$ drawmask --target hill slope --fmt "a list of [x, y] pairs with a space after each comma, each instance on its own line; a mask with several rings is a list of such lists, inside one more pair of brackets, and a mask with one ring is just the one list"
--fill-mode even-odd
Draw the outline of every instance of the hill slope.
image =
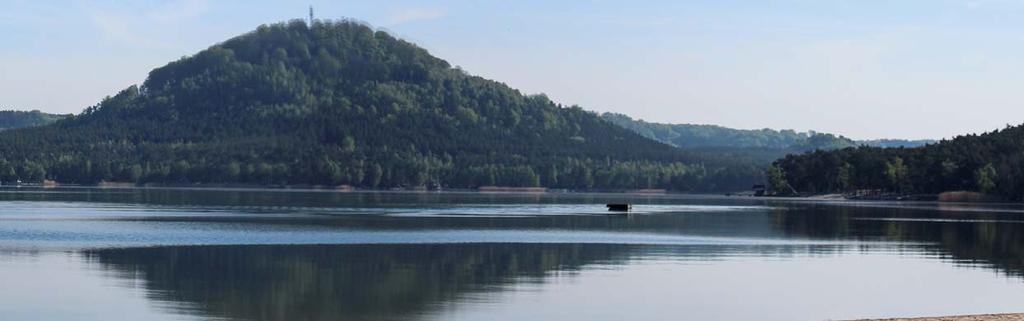
[[930, 140], [913, 140], [887, 139], [855, 141], [842, 136], [824, 133], [810, 132], [798, 132], [791, 130], [774, 130], [770, 129], [750, 130], [735, 129], [713, 125], [651, 123], [640, 120], [635, 120], [625, 115], [612, 113], [603, 113], [602, 118], [615, 124], [633, 131], [641, 135], [682, 148], [699, 148], [704, 147], [727, 148], [758, 148], [782, 150], [788, 153], [818, 149], [835, 149], [862, 145], [882, 147], [916, 147], [935, 142]]
[[840, 192], [861, 189], [875, 189], [903, 193], [938, 193], [946, 191], [969, 190], [998, 195], [1008, 199], [1019, 200], [1024, 196], [1024, 124], [979, 135], [966, 135], [919, 148], [883, 148], [869, 147], [849, 148], [826, 152], [818, 151], [801, 155], [792, 155], [775, 162], [775, 178], [772, 183], [778, 186], [788, 184], [801, 193], [823, 193]]
[[726, 165], [723, 161], [681, 151], [605, 122], [597, 115], [575, 107], [564, 108], [541, 96], [527, 96], [500, 83], [467, 74], [410, 43], [354, 22], [318, 22], [311, 26], [299, 21], [265, 26], [154, 70], [141, 86], [128, 88], [77, 115], [49, 126], [8, 131], [0, 136], [0, 149], [6, 159], [0, 162], [0, 179], [40, 180], [44, 177], [70, 183], [89, 183], [106, 180], [146, 183], [235, 182], [262, 184], [347, 184], [368, 187], [417, 186], [433, 183], [456, 187], [495, 185], [582, 188], [673, 188], [681, 190], [726, 190], [747, 187], [761, 176], [758, 168], [744, 164]]
[[6, 110], [0, 110], [0, 130], [39, 126], [48, 125], [71, 115], [52, 114], [46, 113], [36, 110], [28, 111]]
[[617, 125], [631, 130], [643, 136], [667, 143], [682, 148], [718, 147], [735, 148], [761, 148], [795, 150], [831, 149], [855, 146], [855, 142], [845, 137], [818, 133], [802, 133], [791, 130], [783, 130], [779, 131], [770, 129], [754, 130], [742, 130], [713, 125], [651, 123], [640, 120], [635, 120], [625, 115], [612, 113], [603, 113], [602, 118]]

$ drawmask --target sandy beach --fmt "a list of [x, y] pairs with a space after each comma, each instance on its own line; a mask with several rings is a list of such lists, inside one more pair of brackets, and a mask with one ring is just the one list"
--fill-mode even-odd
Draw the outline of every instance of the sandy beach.
[[853, 321], [1024, 321], [1024, 314], [987, 314], [983, 315], [972, 315], [956, 316], [934, 317], [906, 318], [874, 319], [850, 320]]

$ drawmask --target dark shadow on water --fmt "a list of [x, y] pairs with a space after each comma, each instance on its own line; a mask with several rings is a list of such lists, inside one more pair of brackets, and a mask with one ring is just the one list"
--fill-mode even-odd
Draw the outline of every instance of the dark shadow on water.
[[556, 279], [571, 278], [592, 269], [617, 269], [642, 260], [684, 260], [694, 262], [708, 262], [731, 256], [783, 257], [834, 252], [841, 249], [835, 246], [660, 246], [593, 244], [488, 244], [418, 244], [338, 245], [202, 246], [108, 249], [84, 251], [86, 260], [126, 281], [140, 281], [152, 301], [174, 303], [165, 305], [175, 313], [236, 320], [413, 320], [428, 319], [444, 308], [456, 306], [462, 302], [488, 300], [489, 295], [511, 290], [514, 285], [533, 284], [541, 285]]
[[606, 246], [519, 244], [450, 244], [446, 245], [323, 245], [301, 246], [209, 246], [109, 249], [85, 252], [86, 258], [123, 278], [137, 278], [143, 281], [152, 300], [189, 303], [193, 307], [177, 313], [198, 313], [205, 316], [247, 320], [403, 320], [416, 319], [444, 305], [473, 294], [499, 291], [511, 284], [525, 282], [541, 282], [553, 273], [563, 276], [574, 274], [586, 265], [600, 264], [619, 265], [624, 263], [632, 246]]
[[937, 254], [945, 257], [957, 264], [977, 266], [993, 269], [1015, 278], [1024, 278], [1024, 214], [1018, 213], [994, 211], [986, 212], [893, 207], [866, 207], [823, 205], [813, 205], [773, 211], [776, 228], [790, 237], [829, 239], [908, 242], [925, 243]]
[[[167, 190], [89, 190], [51, 193], [45, 190], [0, 194], [0, 200], [112, 203], [131, 203], [175, 209], [181, 207], [229, 207], [232, 213], [299, 213], [288, 217], [249, 215], [142, 216], [109, 220], [210, 222], [233, 222], [293, 228], [300, 234], [303, 228], [368, 231], [438, 230], [442, 231], [495, 230], [571, 232], [590, 231], [719, 237], [739, 241], [739, 245], [718, 244], [674, 246], [656, 245], [489, 243], [473, 244], [282, 245], [153, 247], [87, 250], [82, 252], [89, 263], [122, 279], [141, 282], [153, 301], [179, 303], [166, 306], [173, 312], [215, 318], [247, 320], [424, 320], [466, 300], [484, 300], [523, 284], [545, 284], [559, 278], [571, 278], [590, 269], [619, 269], [645, 259], [713, 261], [737, 255], [761, 258], [787, 258], [852, 250], [868, 252], [880, 250], [934, 256], [951, 264], [996, 271], [1013, 277], [1016, 283], [1024, 277], [1024, 213], [1003, 207], [989, 211], [939, 204], [878, 206], [736, 199], [581, 194], [561, 195], [512, 195], [456, 194], [211, 191]], [[384, 208], [390, 207], [431, 208], [472, 204], [595, 204], [610, 200], [628, 200], [637, 204], [763, 205], [767, 207], [727, 211], [701, 211], [625, 216], [569, 214], [503, 217], [499, 215], [425, 216], [363, 215], [308, 215], [317, 208], [331, 207]], [[769, 245], [742, 244], [755, 239], [811, 242]]]

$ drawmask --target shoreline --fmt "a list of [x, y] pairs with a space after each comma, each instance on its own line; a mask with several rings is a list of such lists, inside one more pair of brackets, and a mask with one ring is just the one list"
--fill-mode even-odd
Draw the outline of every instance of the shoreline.
[[1018, 202], [1012, 201], [989, 194], [967, 191], [949, 191], [936, 194], [846, 194], [841, 193], [821, 194], [801, 195], [779, 196], [768, 195], [760, 196], [747, 196], [752, 198], [803, 200], [826, 201], [874, 201], [897, 202], [930, 202], [953, 203], [992, 203], [990, 204], [1003, 203], [1013, 204]]
[[515, 187], [483, 186], [479, 188], [451, 188], [431, 189], [414, 187], [374, 188], [361, 188], [345, 185], [338, 186], [298, 184], [294, 185], [225, 184], [216, 183], [208, 184], [138, 184], [118, 182], [104, 182], [97, 184], [62, 184], [56, 183], [38, 184], [0, 185], [0, 189], [98, 189], [105, 190], [132, 189], [143, 190], [147, 189], [158, 190], [200, 190], [223, 191], [257, 191], [280, 192], [312, 192], [347, 193], [370, 192], [393, 193], [469, 193], [492, 194], [526, 194], [530, 195], [547, 194], [611, 194], [656, 196], [661, 195], [715, 195], [720, 196], [725, 194], [715, 192], [701, 193], [677, 192], [660, 189], [615, 190], [607, 189], [581, 190], [557, 189], [538, 187]]
[[893, 318], [881, 319], [867, 319], [847, 320], [850, 321], [1024, 321], [1024, 313], [1012, 313], [1010, 314], [991, 314], [969, 315], [934, 317]]
[[[288, 185], [270, 185], [227, 183], [165, 184], [148, 183], [140, 184], [121, 182], [103, 182], [96, 184], [64, 184], [48, 182], [42, 184], [34, 183], [15, 185], [0, 185], [0, 189], [18, 189], [22, 188], [39, 189], [105, 189], [109, 190], [126, 189], [178, 190], [245, 191], [295, 192], [353, 193], [366, 192], [397, 193], [463, 193], [536, 195], [543, 194], [607, 194], [649, 196], [690, 195], [713, 196], [742, 199], [797, 201], [826, 201], [875, 202], [925, 202], [987, 204], [1021, 204], [1018, 202], [1008, 201], [973, 192], [955, 191], [936, 194], [910, 194], [862, 195], [838, 193], [782, 196], [766, 195], [755, 195], [742, 193], [704, 192], [681, 192], [662, 189], [641, 189], [629, 190], [605, 189], [583, 190], [558, 189], [539, 187], [518, 187], [484, 186], [477, 188], [449, 188], [429, 189], [422, 187], [362, 188], [346, 185], [335, 186], [302, 184]], [[943, 197], [947, 194], [953, 194], [957, 197]]]

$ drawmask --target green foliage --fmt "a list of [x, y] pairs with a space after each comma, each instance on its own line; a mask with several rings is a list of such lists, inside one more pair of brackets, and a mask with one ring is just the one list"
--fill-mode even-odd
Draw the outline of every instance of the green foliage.
[[[838, 192], [851, 189], [886, 190], [904, 193], [916, 193], [933, 194], [948, 191], [970, 190], [997, 195], [1006, 199], [1019, 200], [1024, 196], [1024, 125], [977, 135], [967, 135], [917, 148], [884, 148], [866, 147], [848, 148], [831, 151], [817, 151], [789, 156], [774, 162], [786, 172], [786, 178], [798, 191], [810, 193]], [[846, 189], [829, 183], [830, 174], [845, 164], [849, 164], [849, 184]]]
[[902, 158], [898, 157], [894, 157], [892, 160], [885, 163], [885, 169], [884, 173], [886, 178], [890, 185], [890, 189], [898, 191], [903, 191], [906, 183], [908, 169], [904, 163]]
[[791, 188], [786, 180], [784, 171], [778, 166], [773, 164], [768, 168], [766, 176], [767, 176], [768, 186], [770, 192], [775, 195], [787, 195], [791, 194]]
[[841, 191], [848, 191], [852, 185], [852, 181], [853, 169], [852, 165], [844, 161], [837, 169], [836, 183], [836, 187]]
[[[473, 187], [488, 185], [615, 189], [662, 188], [689, 191], [742, 190], [763, 179], [760, 165], [723, 156], [698, 154], [678, 150], [613, 125], [578, 107], [562, 107], [542, 95], [525, 95], [501, 83], [470, 75], [412, 44], [356, 22], [316, 22], [311, 26], [297, 20], [287, 23], [268, 25], [152, 71], [142, 86], [132, 86], [70, 118], [48, 126], [12, 130], [0, 135], [0, 150], [17, 178], [38, 177], [38, 171], [27, 171], [29, 161], [42, 167], [46, 177], [60, 182], [89, 184], [101, 181], [128, 181], [140, 183], [217, 183], [347, 185], [381, 188], [435, 184], [451, 187]], [[0, 174], [11, 174], [7, 168], [0, 166]]]
[[861, 140], [857, 141], [858, 145], [862, 145], [874, 147], [893, 148], [903, 147], [910, 148], [923, 146], [936, 143], [937, 141], [929, 139], [908, 140], [904, 139], [874, 139], [872, 140]]
[[980, 192], [985, 193], [990, 193], [995, 190], [996, 184], [997, 174], [996, 170], [991, 163], [989, 163], [982, 167], [977, 169], [974, 174], [975, 182], [976, 189]]
[[0, 130], [29, 127], [48, 125], [62, 119], [69, 117], [71, 115], [52, 114], [44, 113], [37, 110], [27, 111], [5, 110], [0, 110]]
[[614, 124], [631, 130], [643, 136], [670, 144], [682, 148], [700, 148], [704, 147], [733, 148], [757, 148], [782, 151], [776, 158], [792, 152], [802, 152], [817, 149], [831, 150], [862, 145], [884, 147], [916, 147], [935, 142], [930, 140], [908, 140], [886, 139], [855, 141], [844, 137], [826, 133], [806, 132], [798, 132], [791, 130], [774, 130], [770, 129], [750, 130], [742, 130], [713, 125], [649, 123], [641, 120], [635, 120], [625, 115], [612, 113], [603, 113], [602, 118]]

